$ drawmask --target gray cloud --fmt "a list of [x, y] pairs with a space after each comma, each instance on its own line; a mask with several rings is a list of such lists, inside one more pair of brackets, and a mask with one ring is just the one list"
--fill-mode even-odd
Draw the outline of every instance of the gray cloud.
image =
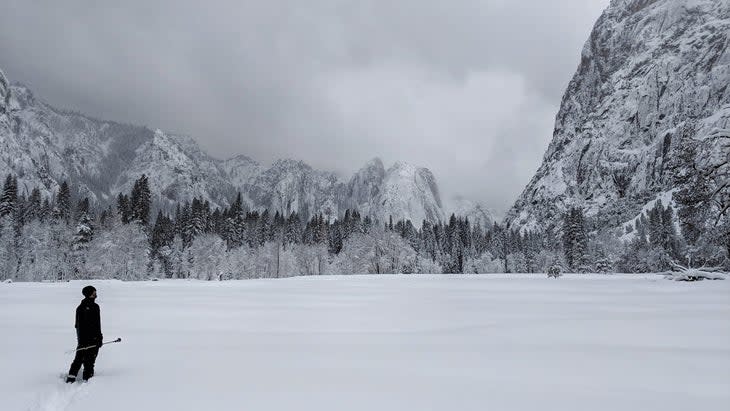
[[303, 159], [318, 168], [333, 169], [347, 175], [376, 155], [388, 163], [400, 159], [432, 168], [446, 196], [460, 194], [482, 201], [499, 212], [509, 207], [534, 172], [551, 137], [553, 119], [564, 88], [578, 63], [580, 49], [607, 0], [519, 1], [498, 0], [424, 1], [339, 0], [285, 1], [130, 1], [109, 3], [76, 0], [67, 2], [11, 0], [0, 15], [0, 65], [11, 79], [26, 83], [42, 98], [57, 106], [75, 109], [102, 118], [161, 128], [194, 136], [208, 152], [221, 158], [240, 152], [265, 163], [284, 157]]

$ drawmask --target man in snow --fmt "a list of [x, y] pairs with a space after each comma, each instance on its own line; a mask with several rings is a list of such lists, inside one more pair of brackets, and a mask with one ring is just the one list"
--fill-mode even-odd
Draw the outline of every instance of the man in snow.
[[83, 380], [88, 380], [94, 375], [94, 365], [99, 349], [102, 345], [102, 337], [100, 322], [100, 311], [99, 306], [94, 302], [97, 296], [96, 289], [92, 286], [85, 286], [82, 291], [84, 298], [76, 310], [75, 323], [78, 344], [76, 354], [70, 368], [66, 382], [71, 383], [76, 382], [76, 376], [82, 365], [84, 366], [83, 376]]

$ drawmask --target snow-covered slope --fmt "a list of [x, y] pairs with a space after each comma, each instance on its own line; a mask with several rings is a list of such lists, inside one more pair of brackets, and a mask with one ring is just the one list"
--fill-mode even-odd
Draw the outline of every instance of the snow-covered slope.
[[254, 160], [244, 155], [237, 155], [221, 162], [221, 166], [231, 183], [235, 187], [242, 187], [251, 184], [255, 178], [257, 176], [262, 173], [264, 169]]
[[89, 196], [92, 201], [104, 204], [113, 202], [119, 192], [129, 192], [135, 180], [143, 174], [148, 176], [156, 205], [169, 209], [176, 201], [190, 201], [194, 196], [209, 201], [213, 207], [228, 205], [238, 190], [250, 209], [268, 209], [286, 214], [297, 211], [304, 220], [316, 214], [322, 214], [331, 220], [342, 216], [347, 208], [357, 208], [361, 213], [386, 221], [391, 215], [395, 219], [411, 219], [418, 227], [424, 219], [434, 222], [443, 220], [444, 215], [435, 178], [429, 170], [399, 162], [386, 171], [381, 159], [373, 159], [346, 183], [333, 173], [316, 170], [299, 160], [280, 160], [265, 168], [243, 154], [224, 160], [215, 159], [203, 151], [193, 139], [146, 128], [93, 119], [80, 114], [58, 110], [35, 98], [27, 87], [11, 84], [0, 71], [0, 176], [11, 172], [18, 175], [21, 192], [37, 186], [43, 188], [45, 197], [52, 197], [63, 180], [69, 180], [81, 196]]
[[730, 0], [613, 0], [598, 20], [583, 50], [580, 64], [564, 95], [556, 120], [554, 134], [540, 167], [506, 217], [507, 223], [528, 229], [558, 223], [562, 212], [570, 205], [580, 205], [600, 223], [614, 224], [634, 215], [658, 194], [672, 188], [667, 165], [682, 134], [688, 130], [699, 139], [716, 128], [728, 128], [730, 123], [730, 50], [727, 45], [730, 28]]
[[8, 86], [8, 80], [0, 74], [3, 102], [0, 112], [0, 174], [14, 173], [18, 175], [20, 192], [29, 191], [34, 187], [40, 187], [47, 198], [57, 191], [60, 181], [70, 180], [82, 195], [88, 196], [94, 201], [104, 201], [109, 187], [113, 185], [135, 155], [135, 150], [142, 144], [152, 138], [152, 133], [145, 128], [95, 120], [79, 114], [60, 111], [36, 99], [29, 89], [21, 85]]
[[118, 183], [111, 191], [116, 192], [130, 192], [136, 177], [144, 173], [149, 177], [150, 187], [154, 197], [163, 205], [169, 206], [178, 201], [191, 201], [195, 197], [201, 198], [213, 204], [225, 206], [235, 194], [234, 187], [223, 170], [219, 161], [202, 152], [196, 142], [188, 137], [167, 135], [160, 130], [155, 130], [153, 139], [143, 144], [136, 149], [134, 160], [130, 163], [128, 171], [120, 176]]
[[332, 173], [318, 171], [301, 161], [288, 159], [277, 161], [270, 167], [252, 179], [250, 184], [244, 185], [243, 190], [251, 201], [251, 206], [255, 208], [268, 208], [273, 212], [278, 211], [286, 215], [297, 211], [305, 220], [316, 214], [323, 214], [326, 218], [333, 220], [341, 214], [337, 195], [340, 190], [341, 183], [337, 177]]
[[[676, 210], [676, 205], [673, 200], [673, 193], [677, 190], [671, 190], [659, 193], [655, 199], [646, 203], [635, 217], [619, 226], [621, 235], [620, 239], [625, 242], [628, 242], [635, 238], [637, 231], [637, 225], [642, 217], [648, 220], [650, 210], [656, 207], [660, 202], [663, 207], [670, 207]], [[679, 221], [675, 221], [677, 233], [680, 231]]]

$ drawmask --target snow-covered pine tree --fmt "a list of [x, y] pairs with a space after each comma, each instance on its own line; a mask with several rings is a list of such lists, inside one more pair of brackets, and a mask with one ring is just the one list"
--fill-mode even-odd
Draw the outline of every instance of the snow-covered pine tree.
[[527, 232], [523, 234], [522, 245], [523, 243], [523, 253], [525, 260], [525, 264], [526, 272], [531, 273], [536, 271], [535, 265], [536, 265], [535, 259], [536, 255], [539, 251], [536, 242], [536, 236], [531, 232]]
[[223, 220], [224, 222], [222, 211], [217, 207], [210, 215], [207, 227], [207, 232], [212, 233], [219, 234], [225, 241], [226, 239], [224, 234], [223, 225]]
[[186, 248], [191, 244], [195, 236], [194, 224], [192, 220], [193, 219], [191, 207], [190, 203], [186, 201], [181, 210], [179, 215], [179, 219], [177, 225], [180, 229], [179, 233], [182, 239], [183, 243], [183, 247]]
[[363, 219], [362, 229], [363, 233], [367, 233], [376, 222], [368, 215]]
[[192, 202], [190, 210], [189, 227], [188, 232], [192, 239], [193, 239], [204, 232], [206, 227], [205, 214], [204, 203], [196, 197], [195, 197]]
[[330, 254], [338, 254], [342, 250], [343, 244], [342, 224], [338, 221], [334, 221], [336, 222], [330, 226], [328, 232], [328, 250]]
[[25, 203], [23, 211], [23, 219], [28, 222], [40, 217], [42, 210], [42, 205], [43, 203], [41, 193], [38, 187], [34, 187], [32, 190], [30, 195]]
[[585, 221], [582, 209], [578, 207], [571, 207], [564, 220], [563, 233], [563, 244], [566, 261], [570, 269], [582, 271], [587, 264], [588, 237], [586, 231]]
[[[173, 221], [159, 210], [153, 228], [150, 235], [150, 252], [151, 258], [155, 258], [159, 257], [164, 259], [160, 252], [161, 248], [171, 246], [175, 235]], [[168, 262], [164, 261], [163, 265], [166, 266]]]
[[0, 218], [0, 279], [9, 279], [16, 280], [19, 261], [19, 255], [18, 244], [16, 234], [14, 218], [11, 214]]
[[[678, 131], [683, 134], [672, 165], [674, 184], [678, 188], [673, 197], [678, 206], [677, 215], [680, 222], [681, 230], [688, 247], [685, 265], [690, 266], [726, 264], [730, 266], [730, 135], [725, 129], [715, 129], [702, 139], [694, 139], [694, 123], [688, 122]], [[715, 246], [723, 247], [723, 252], [715, 252]]]
[[51, 206], [49, 198], [44, 198], [43, 201], [41, 208], [39, 211], [39, 217], [41, 221], [46, 221], [52, 214], [52, 206]]
[[259, 225], [261, 217], [258, 211], [252, 211], [246, 213], [242, 230], [242, 238], [249, 247], [254, 248], [260, 246], [259, 240], [257, 236], [259, 232]]
[[320, 214], [316, 217], [316, 221], [314, 233], [314, 240], [316, 244], [324, 244], [326, 245], [328, 237], [329, 225], [322, 214]]
[[2, 194], [0, 197], [0, 218], [13, 214], [15, 212], [18, 192], [17, 181], [17, 177], [8, 174], [5, 181]]
[[77, 206], [76, 214], [78, 218], [71, 246], [71, 262], [73, 266], [74, 278], [84, 278], [88, 274], [85, 272], [86, 264], [86, 255], [88, 250], [89, 244], [92, 240], [94, 235], [94, 228], [92, 219], [89, 213], [89, 202], [88, 198], [84, 198]]
[[71, 215], [71, 193], [70, 188], [67, 181], [63, 181], [56, 196], [56, 200], [53, 215], [57, 220], [61, 220], [67, 223], [69, 222]]
[[119, 193], [117, 197], [117, 212], [120, 217], [120, 221], [124, 224], [130, 223], [131, 217], [131, 213], [129, 197], [123, 193]]
[[436, 248], [436, 242], [432, 224], [428, 221], [424, 219], [420, 232], [420, 236], [422, 240], [421, 253], [423, 255], [430, 259], [433, 262], [435, 262], [437, 257]]
[[302, 239], [303, 230], [302, 229], [302, 224], [300, 219], [298, 213], [292, 212], [286, 222], [285, 230], [284, 235], [284, 239], [285, 243], [292, 245], [301, 243]]
[[147, 176], [144, 173], [139, 179], [135, 181], [130, 198], [130, 202], [131, 220], [139, 223], [143, 226], [147, 226], [149, 223], [149, 216], [151, 208], [151, 196], [149, 184]]
[[398, 221], [395, 225], [395, 231], [399, 233], [402, 238], [406, 240], [413, 249], [418, 252], [420, 248], [420, 244], [418, 231], [416, 230], [411, 221], [407, 219]]
[[509, 234], [506, 229], [499, 226], [495, 222], [492, 229], [492, 236], [491, 250], [490, 252], [498, 259], [502, 261], [503, 267], [503, 272], [509, 272], [507, 257], [510, 253]]
[[[259, 247], [264, 245], [269, 237], [269, 233], [271, 229], [270, 212], [266, 208], [261, 214], [257, 222], [255, 234], [255, 244]], [[322, 241], [326, 241], [326, 236]]]
[[674, 212], [672, 207], [668, 206], [663, 210], [661, 217], [662, 226], [661, 235], [661, 244], [662, 246], [672, 258], [678, 258], [680, 254], [680, 243], [675, 226], [674, 217]]

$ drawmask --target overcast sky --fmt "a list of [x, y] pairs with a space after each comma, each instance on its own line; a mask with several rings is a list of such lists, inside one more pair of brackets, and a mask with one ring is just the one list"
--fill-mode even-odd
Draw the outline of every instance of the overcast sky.
[[209, 154], [222, 158], [242, 153], [266, 165], [279, 158], [302, 159], [317, 168], [336, 171], [346, 178], [373, 157], [381, 157], [388, 166], [399, 159], [430, 168], [435, 174], [445, 200], [457, 194], [480, 201], [500, 213], [510, 206], [534, 173], [551, 138], [553, 124], [563, 90], [578, 65], [581, 48], [607, 0], [306, 0], [167, 1], [149, 0], [104, 1], [9, 0], [0, 14], [0, 66], [11, 80], [29, 85], [39, 97], [54, 105], [105, 119], [144, 125], [193, 136]]

